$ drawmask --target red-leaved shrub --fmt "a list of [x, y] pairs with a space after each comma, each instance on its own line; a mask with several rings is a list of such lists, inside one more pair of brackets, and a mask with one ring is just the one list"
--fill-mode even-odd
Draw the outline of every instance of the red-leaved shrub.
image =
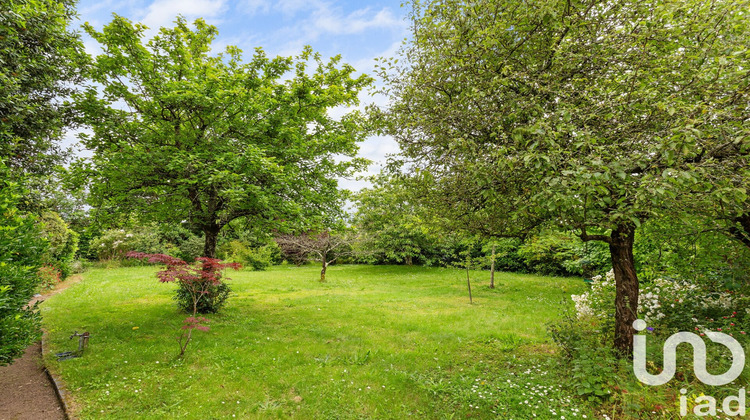
[[[197, 258], [195, 264], [190, 264], [178, 258], [163, 254], [151, 254], [131, 251], [125, 255], [130, 258], [145, 260], [151, 263], [160, 263], [167, 266], [156, 274], [160, 282], [177, 282], [180, 287], [178, 294], [178, 304], [193, 315], [185, 319], [182, 328], [183, 332], [179, 338], [180, 348], [180, 356], [184, 355], [187, 346], [191, 339], [192, 331], [196, 329], [207, 332], [210, 328], [204, 324], [210, 321], [203, 317], [196, 317], [197, 313], [201, 312], [201, 308], [211, 308], [213, 313], [220, 306], [228, 293], [228, 289], [223, 281], [222, 271], [227, 268], [240, 269], [241, 265], [237, 263], [225, 263], [217, 259], [203, 257]], [[216, 304], [216, 291], [227, 291]]]

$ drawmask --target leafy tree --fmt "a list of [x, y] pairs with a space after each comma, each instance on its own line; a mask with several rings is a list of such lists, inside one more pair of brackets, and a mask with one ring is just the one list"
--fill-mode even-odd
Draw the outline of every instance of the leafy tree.
[[0, 156], [11, 170], [10, 175], [18, 179], [23, 175], [49, 175], [62, 156], [59, 141], [65, 128], [72, 123], [74, 115], [72, 106], [66, 100], [81, 81], [80, 69], [82, 48], [78, 35], [67, 28], [74, 15], [74, 2], [67, 0], [0, 0]]
[[[118, 16], [100, 32], [87, 24], [86, 31], [103, 46], [104, 53], [96, 57], [90, 71], [91, 78], [103, 87], [100, 91], [91, 86], [79, 102], [95, 134], [82, 140], [95, 153], [88, 165], [81, 165], [81, 173], [91, 178], [91, 192], [98, 206], [119, 212], [138, 210], [152, 220], [177, 222], [185, 220], [205, 234], [204, 256], [215, 258], [218, 233], [230, 221], [243, 217], [256, 226], [300, 219], [312, 225], [316, 216], [338, 209], [340, 196], [336, 179], [362, 166], [363, 159], [341, 159], [354, 156], [365, 133], [364, 121], [356, 110], [336, 120], [327, 113], [332, 107], [357, 105], [359, 91], [372, 82], [366, 74], [353, 78], [355, 70], [335, 57], [326, 63], [307, 46], [297, 58], [270, 58], [258, 47], [249, 63], [243, 63], [241, 49], [229, 46], [223, 54], [211, 55], [211, 44], [218, 31], [198, 18], [192, 30], [183, 18], [177, 17], [175, 28], [164, 28], [145, 45], [141, 40], [145, 27]], [[310, 62], [316, 63], [312, 74], [307, 70]]]
[[722, 292], [729, 289], [734, 290], [743, 285], [750, 285], [750, 248], [727, 236], [722, 221], [689, 214], [682, 214], [664, 218], [654, 218], [645, 223], [638, 232], [634, 251], [638, 264], [639, 277], [649, 280], [660, 278], [677, 278], [691, 281], [707, 290]]
[[746, 247], [750, 248], [750, 212], [749, 212], [738, 215], [731, 221], [735, 222], [729, 227], [729, 231], [732, 236], [746, 246]]
[[747, 17], [748, 1], [562, 1], [469, 1], [412, 2], [412, 39], [403, 47], [401, 61], [387, 60], [380, 72], [386, 83], [391, 105], [379, 113], [385, 130], [396, 137], [427, 202], [442, 214], [477, 230], [482, 229], [497, 236], [515, 234], [546, 220], [563, 229], [575, 229], [584, 241], [602, 241], [608, 244], [617, 286], [614, 348], [627, 355], [632, 350], [633, 322], [637, 316], [639, 289], [633, 252], [636, 229], [644, 222], [690, 200], [719, 203], [736, 203], [745, 200], [744, 186], [733, 183], [733, 168], [747, 167], [748, 137], [748, 67], [750, 32]]
[[290, 255], [297, 259], [306, 258], [313, 258], [322, 264], [320, 279], [321, 283], [326, 281], [326, 272], [329, 265], [333, 263], [339, 258], [349, 254], [351, 251], [352, 236], [344, 233], [334, 233], [327, 230], [318, 233], [310, 232], [299, 235], [287, 234], [278, 236], [276, 240], [284, 255]]
[[438, 240], [429, 227], [415, 201], [410, 199], [410, 191], [394, 177], [383, 174], [372, 179], [373, 186], [359, 191], [354, 197], [357, 210], [353, 222], [361, 236], [360, 243], [364, 254], [375, 256], [376, 260], [400, 263], [410, 265], [419, 260], [424, 261]]
[[47, 249], [46, 243], [42, 238], [38, 224], [33, 216], [20, 212], [17, 207], [22, 192], [16, 183], [9, 180], [9, 169], [0, 161], [0, 225], [0, 365], [10, 364], [13, 359], [23, 354], [24, 349], [40, 337], [40, 315], [34, 308], [29, 308], [28, 305], [40, 282], [38, 271], [42, 264], [42, 257]]

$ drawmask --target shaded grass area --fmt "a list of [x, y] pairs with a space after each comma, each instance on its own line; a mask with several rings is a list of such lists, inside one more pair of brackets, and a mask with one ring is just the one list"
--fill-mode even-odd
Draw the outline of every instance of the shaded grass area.
[[[511, 274], [497, 275], [498, 289], [488, 289], [488, 272], [473, 272], [474, 305], [469, 305], [464, 270], [394, 266], [332, 266], [326, 283], [316, 282], [319, 268], [279, 266], [263, 272], [227, 272], [234, 293], [222, 313], [210, 316], [210, 332], [196, 331], [184, 359], [175, 358], [179, 351], [176, 339], [185, 314], [179, 313], [172, 299], [175, 285], [158, 283], [155, 277], [156, 267], [98, 269], [85, 273], [82, 282], [43, 303], [44, 324], [52, 352], [76, 349], [76, 343], [68, 338], [74, 330], [91, 332], [89, 347], [83, 358], [57, 362], [52, 355], [45, 355], [49, 365], [67, 383], [81, 418], [393, 418], [506, 417], [519, 397], [510, 387], [505, 394], [499, 385], [505, 377], [519, 378], [533, 366], [542, 375], [541, 365], [549, 362], [552, 349], [544, 325], [558, 315], [560, 302], [586, 289], [581, 279]], [[555, 407], [577, 409], [561, 395]]]

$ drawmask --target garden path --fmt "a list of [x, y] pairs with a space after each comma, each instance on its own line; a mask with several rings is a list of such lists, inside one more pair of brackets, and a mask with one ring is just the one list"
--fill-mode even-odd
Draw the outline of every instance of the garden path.
[[[60, 420], [66, 418], [62, 407], [56, 395], [54, 387], [46, 373], [42, 361], [41, 343], [37, 342], [27, 348], [24, 355], [8, 366], [0, 367], [0, 420]], [[65, 289], [81, 279], [76, 275], [62, 283], [58, 284], [53, 290], [42, 296], [38, 296], [31, 300], [31, 304], [45, 299]]]

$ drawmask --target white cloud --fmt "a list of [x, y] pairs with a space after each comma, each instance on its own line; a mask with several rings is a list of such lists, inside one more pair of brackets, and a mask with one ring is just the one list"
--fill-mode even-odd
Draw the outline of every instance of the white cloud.
[[61, 142], [62, 148], [71, 148], [76, 157], [81, 157], [88, 158], [93, 156], [93, 152], [87, 149], [80, 143], [79, 136], [81, 134], [93, 135], [93, 131], [89, 128], [79, 128], [75, 129], [70, 129], [65, 132]]
[[305, 11], [314, 10], [326, 6], [326, 3], [319, 0], [280, 0], [276, 1], [262, 0], [242, 0], [237, 6], [238, 11], [249, 15], [266, 14], [272, 12], [277, 12], [288, 16], [292, 16]]
[[312, 20], [314, 26], [319, 32], [337, 35], [362, 33], [367, 30], [375, 28], [393, 28], [401, 26], [402, 22], [393, 15], [389, 9], [383, 9], [373, 14], [369, 8], [361, 9], [355, 11], [345, 16], [337, 9], [329, 7], [322, 7], [317, 9], [313, 15]]
[[320, 1], [312, 0], [281, 0], [275, 3], [278, 10], [287, 15], [294, 15], [303, 11], [304, 11], [320, 7], [326, 3]]
[[369, 8], [362, 8], [347, 14], [339, 7], [335, 6], [332, 2], [320, 0], [282, 0], [275, 2], [264, 0], [244, 0], [237, 7], [237, 11], [250, 15], [265, 14], [273, 12], [280, 13], [286, 16], [307, 15], [294, 22], [294, 26], [282, 32], [297, 32], [300, 38], [308, 43], [324, 34], [339, 35], [358, 34], [371, 29], [384, 28], [405, 28], [404, 22], [393, 14], [390, 9], [386, 8], [376, 11]]
[[339, 178], [338, 180], [340, 187], [356, 192], [364, 188], [373, 186], [370, 181], [362, 178], [378, 174], [386, 165], [387, 156], [399, 153], [400, 149], [398, 144], [391, 136], [373, 136], [360, 143], [360, 149], [358, 156], [370, 159], [373, 163], [364, 171], [359, 173], [357, 177], [353, 178]]
[[394, 42], [387, 48], [383, 51], [371, 57], [360, 58], [352, 61], [343, 60], [348, 62], [359, 72], [365, 73], [374, 76], [375, 65], [377, 64], [375, 58], [391, 58], [397, 56], [403, 41], [399, 40]]
[[139, 20], [153, 30], [157, 30], [161, 27], [171, 27], [177, 15], [181, 15], [190, 20], [195, 18], [202, 17], [207, 19], [216, 18], [224, 13], [225, 9], [225, 0], [156, 0], [148, 7], [144, 17]]
[[94, 57], [95, 57], [102, 53], [103, 51], [100, 44], [95, 40], [87, 36], [83, 39], [83, 44], [85, 52]]
[[249, 15], [264, 14], [270, 12], [272, 4], [272, 2], [265, 0], [245, 0], [238, 3], [236, 7], [237, 11]]
[[399, 153], [400, 149], [398, 143], [390, 136], [373, 136], [368, 138], [360, 144], [360, 151], [359, 155], [371, 160], [376, 164], [384, 165], [387, 155]]

